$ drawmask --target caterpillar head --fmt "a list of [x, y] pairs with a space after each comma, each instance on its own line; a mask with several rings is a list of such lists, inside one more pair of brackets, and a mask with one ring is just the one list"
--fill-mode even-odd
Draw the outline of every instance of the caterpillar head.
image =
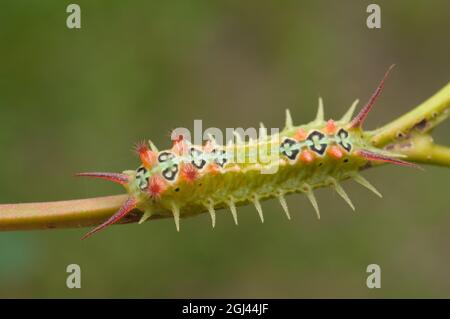
[[[130, 195], [128, 199], [116, 213], [107, 220], [90, 231], [81, 238], [84, 239], [105, 228], [117, 222], [135, 208], [140, 208], [139, 204], [149, 199], [158, 200], [169, 186], [171, 182], [175, 181], [179, 174], [178, 164], [172, 162], [175, 156], [174, 152], [168, 151], [159, 152], [150, 140], [149, 144], [142, 142], [136, 143], [135, 150], [141, 161], [141, 165], [134, 171], [125, 171], [121, 173], [89, 172], [75, 174], [81, 176], [97, 178], [108, 180], [123, 185]], [[157, 164], [161, 169], [157, 172], [151, 171]], [[172, 150], [179, 146], [180, 140], [175, 142]], [[192, 177], [192, 173], [185, 172], [188, 177]]]
[[[133, 197], [129, 197], [119, 210], [107, 220], [90, 231], [81, 238], [84, 239], [101, 230], [105, 228], [110, 225], [114, 224], [126, 215], [132, 210], [137, 207], [138, 199]], [[86, 173], [79, 173], [75, 176], [83, 176], [103, 179], [111, 181], [122, 185], [127, 189], [131, 184], [134, 179], [133, 174], [127, 173], [116, 173], [94, 172], [90, 172]]]

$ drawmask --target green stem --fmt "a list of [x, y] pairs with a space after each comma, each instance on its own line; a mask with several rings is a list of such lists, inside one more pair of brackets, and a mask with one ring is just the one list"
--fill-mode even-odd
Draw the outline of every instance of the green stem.
[[383, 147], [394, 142], [396, 142], [403, 139], [413, 132], [424, 134], [431, 131], [435, 127], [449, 116], [450, 100], [450, 82], [447, 85], [430, 98], [418, 106], [414, 109], [395, 120], [380, 128], [370, 133], [373, 134], [372, 141], [373, 145], [377, 147]]
[[391, 145], [390, 149], [396, 153], [399, 153], [407, 156], [407, 160], [418, 163], [450, 167], [450, 148], [442, 145], [434, 144], [431, 136], [427, 134], [413, 134], [411, 137], [405, 140]]
[[[0, 205], [0, 231], [63, 228], [82, 227], [95, 225], [103, 221], [117, 211], [122, 204], [126, 199], [128, 195], [111, 196], [76, 200], [50, 202], [11, 204]], [[125, 222], [129, 221], [128, 218]]]

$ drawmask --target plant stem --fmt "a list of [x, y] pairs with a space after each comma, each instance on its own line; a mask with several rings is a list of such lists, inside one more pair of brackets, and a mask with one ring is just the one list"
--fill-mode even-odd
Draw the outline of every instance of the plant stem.
[[442, 145], [434, 144], [431, 136], [427, 134], [413, 134], [411, 137], [404, 141], [396, 143], [390, 146], [390, 149], [396, 153], [399, 153], [407, 156], [407, 160], [413, 162], [434, 165], [450, 167], [450, 148]]
[[115, 196], [110, 196], [76, 200], [49, 202], [0, 205], [0, 230], [4, 231], [13, 230], [23, 230], [40, 229], [63, 228], [80, 227], [91, 226], [99, 223], [110, 216], [115, 213], [126, 199], [128, 195], [119, 195]]
[[372, 141], [373, 145], [377, 147], [382, 147], [407, 137], [410, 133], [415, 132], [422, 134], [429, 132], [450, 115], [450, 82], [447, 85], [430, 98], [412, 110], [397, 119], [378, 129], [371, 132], [373, 134]]
[[[413, 162], [450, 167], [450, 148], [448, 147], [434, 144], [430, 134], [432, 129], [449, 116], [450, 100], [450, 83], [433, 96], [411, 111], [388, 124], [374, 131], [367, 133], [372, 135], [371, 140], [374, 146], [388, 149], [406, 156], [406, 160]], [[0, 205], [0, 231], [43, 229], [83, 227], [98, 225], [118, 210], [122, 204], [127, 199], [127, 195], [117, 195], [115, 196], [101, 197], [77, 200], [50, 202]], [[118, 223], [129, 223], [138, 221], [143, 213], [134, 209]], [[149, 219], [163, 218], [171, 214], [153, 216]], [[195, 209], [189, 216], [201, 213]]]

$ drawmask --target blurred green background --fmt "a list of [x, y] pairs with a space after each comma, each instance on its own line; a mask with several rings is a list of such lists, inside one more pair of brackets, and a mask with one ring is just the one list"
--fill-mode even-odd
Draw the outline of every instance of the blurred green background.
[[[169, 131], [177, 127], [193, 127], [193, 119], [202, 119], [204, 127], [257, 127], [261, 120], [268, 127], [282, 127], [285, 107], [290, 107], [296, 125], [309, 121], [315, 116], [318, 95], [324, 97], [326, 117], [340, 117], [356, 97], [364, 104], [391, 63], [398, 64], [366, 126], [373, 129], [402, 114], [435, 93], [450, 80], [449, 1], [377, 1], [382, 10], [382, 30], [370, 30], [365, 26], [369, 1], [78, 1], [82, 12], [82, 29], [70, 30], [65, 26], [67, 1], [22, 1], [2, 0], [0, 14], [0, 203], [72, 199], [122, 193], [122, 188], [111, 183], [73, 178], [75, 171], [118, 171], [136, 168], [138, 160], [130, 150], [136, 141], [150, 137], [161, 149], [170, 146]], [[400, 167], [387, 166], [363, 172], [385, 195], [382, 200], [352, 182], [343, 183], [358, 209], [355, 214], [329, 189], [316, 191], [323, 216], [319, 222], [305, 196], [294, 195], [287, 198], [293, 219], [289, 223], [276, 200], [263, 203], [266, 222], [262, 225], [253, 206], [238, 209], [240, 225], [236, 228], [228, 211], [218, 212], [216, 229], [212, 230], [208, 214], [182, 221], [182, 231], [177, 234], [172, 220], [161, 220], [139, 225], [115, 226], [83, 242], [79, 240], [85, 229], [0, 233], [0, 297], [144, 297], [157, 298], [180, 297], [450, 297], [450, 228], [449, 169], [426, 166], [426, 172]], [[382, 268], [382, 289], [369, 290], [366, 286], [366, 267], [373, 262]], [[66, 288], [67, 264], [78, 263], [82, 270], [82, 289]], [[450, 123], [445, 123], [434, 132], [435, 140], [449, 144]]]

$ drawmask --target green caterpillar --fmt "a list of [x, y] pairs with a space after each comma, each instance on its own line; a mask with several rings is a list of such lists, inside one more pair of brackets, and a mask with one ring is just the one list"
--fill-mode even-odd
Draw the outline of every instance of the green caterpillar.
[[[339, 121], [324, 120], [323, 102], [320, 98], [317, 117], [310, 123], [294, 127], [289, 111], [286, 110], [286, 127], [276, 135], [268, 136], [264, 135], [257, 139], [244, 143], [238, 139], [236, 143], [232, 143], [225, 146], [218, 145], [212, 138], [203, 146], [193, 145], [181, 135], [176, 138], [171, 149], [159, 151], [152, 142], [138, 144], [136, 148], [142, 163], [137, 170], [120, 173], [81, 173], [76, 175], [101, 178], [122, 184], [129, 194], [129, 198], [117, 212], [103, 223], [84, 235], [83, 239], [117, 222], [133, 209], [138, 209], [144, 212], [140, 224], [151, 216], [172, 213], [178, 231], [180, 218], [207, 210], [211, 216], [213, 228], [215, 224], [215, 211], [228, 206], [237, 225], [238, 223], [236, 205], [254, 204], [262, 221], [264, 221], [260, 200], [277, 197], [289, 220], [290, 216], [284, 196], [290, 193], [305, 193], [320, 219], [319, 209], [312, 190], [319, 187], [332, 186], [343, 199], [354, 209], [353, 204], [339, 182], [346, 179], [351, 178], [381, 197], [380, 193], [364, 178], [359, 174], [360, 170], [378, 161], [408, 166], [418, 166], [398, 159], [400, 155], [373, 147], [370, 142], [371, 133], [363, 130], [362, 125], [381, 92], [392, 65], [387, 71], [377, 88], [367, 103], [352, 120], [353, 113], [358, 101], [357, 99]], [[274, 150], [266, 160], [250, 161], [261, 147]], [[273, 174], [262, 173], [276, 167]]]

